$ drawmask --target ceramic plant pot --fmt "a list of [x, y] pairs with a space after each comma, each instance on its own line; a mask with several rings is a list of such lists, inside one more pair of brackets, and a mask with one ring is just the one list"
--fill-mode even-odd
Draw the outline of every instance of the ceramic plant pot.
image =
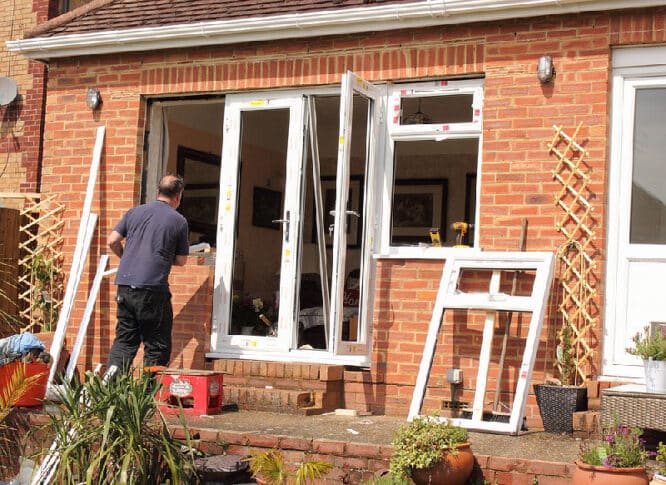
[[650, 360], [644, 360], [644, 364], [646, 380], [646, 392], [653, 393], [666, 394], [666, 361]]
[[437, 484], [458, 485], [464, 485], [472, 473], [474, 464], [474, 456], [471, 450], [471, 443], [467, 442], [456, 445], [457, 454], [454, 454], [445, 449], [442, 453], [442, 459], [437, 464], [430, 468], [422, 469], [413, 469], [411, 475], [412, 479], [416, 485], [433, 485]]
[[649, 481], [645, 467], [625, 468], [612, 468], [589, 465], [576, 461], [576, 469], [573, 474], [572, 485], [649, 485]]

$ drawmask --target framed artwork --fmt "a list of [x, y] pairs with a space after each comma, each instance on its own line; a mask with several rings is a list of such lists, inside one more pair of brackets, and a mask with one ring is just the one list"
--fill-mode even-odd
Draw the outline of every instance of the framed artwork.
[[281, 224], [272, 222], [274, 220], [281, 219], [282, 209], [282, 196], [281, 192], [266, 188], [258, 187], [254, 187], [253, 200], [252, 225], [277, 230], [282, 228]]
[[186, 218], [191, 232], [202, 233], [201, 240], [215, 245], [219, 198], [220, 156], [200, 151], [179, 145], [177, 152], [177, 173], [185, 180], [185, 189], [179, 210]]
[[447, 179], [397, 179], [394, 184], [392, 212], [392, 226], [391, 239], [392, 243], [416, 244], [420, 242], [430, 243], [430, 229], [438, 228], [443, 237], [446, 233], [447, 185]]
[[[360, 175], [352, 175], [350, 178], [348, 202], [347, 206], [348, 210], [356, 212], [361, 216], [357, 217], [350, 215], [347, 218], [347, 247], [354, 248], [360, 247], [362, 234], [363, 184], [363, 177]], [[334, 216], [330, 212], [335, 210], [336, 192], [336, 177], [332, 176], [321, 177], [321, 187], [323, 202], [324, 224], [324, 234], [327, 247], [332, 247], [333, 237], [333, 233], [329, 232], [329, 228], [334, 224]], [[313, 206], [312, 239], [313, 244], [317, 242], [317, 235], [316, 210]]]

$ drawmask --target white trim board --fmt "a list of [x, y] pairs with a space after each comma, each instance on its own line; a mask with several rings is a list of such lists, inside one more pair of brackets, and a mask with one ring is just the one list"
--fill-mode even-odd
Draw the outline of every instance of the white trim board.
[[[483, 340], [479, 355], [479, 366], [472, 415], [472, 419], [454, 418], [438, 418], [459, 426], [476, 430], [515, 434], [520, 431], [527, 397], [527, 387], [531, 379], [533, 369], [554, 268], [554, 257], [552, 253], [540, 252], [489, 252], [457, 256], [453, 255], [446, 261], [428, 331], [408, 417], [409, 421], [420, 414], [441, 325], [446, 309], [474, 309], [487, 311], [484, 325]], [[514, 311], [531, 312], [530, 324], [512, 406], [509, 422], [483, 421], [483, 409], [496, 311]], [[512, 296], [498, 292], [500, 271], [519, 271], [532, 270], [536, 272], [530, 296]], [[488, 293], [462, 293], [457, 289], [462, 271], [467, 269], [484, 269], [493, 270]]]
[[62, 57], [195, 47], [209, 45], [225, 45], [250, 42], [349, 34], [353, 33], [424, 27], [551, 15], [577, 14], [583, 12], [663, 6], [664, 0], [424, 0], [392, 4], [255, 17], [242, 17], [238, 19], [116, 30], [107, 30], [77, 34], [46, 36], [6, 41], [8, 51], [21, 53], [31, 59], [45, 60]]

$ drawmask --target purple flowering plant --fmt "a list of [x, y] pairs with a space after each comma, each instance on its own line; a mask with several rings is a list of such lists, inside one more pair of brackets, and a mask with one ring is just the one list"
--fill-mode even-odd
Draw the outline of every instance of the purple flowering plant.
[[604, 432], [603, 440], [599, 443], [585, 445], [582, 450], [580, 459], [584, 464], [614, 468], [626, 468], [643, 467], [650, 456], [649, 452], [645, 448], [645, 443], [642, 438], [643, 430], [636, 427], [631, 427], [621, 424], [614, 423], [609, 429]]

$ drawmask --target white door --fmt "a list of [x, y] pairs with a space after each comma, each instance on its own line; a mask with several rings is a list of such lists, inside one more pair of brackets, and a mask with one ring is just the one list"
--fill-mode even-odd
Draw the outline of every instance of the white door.
[[[626, 352], [633, 335], [651, 323], [666, 321], [666, 293], [663, 288], [666, 281], [666, 157], [666, 126], [664, 122], [666, 110], [666, 51], [652, 49], [615, 51], [613, 61], [613, 125], [611, 143], [611, 166], [609, 190], [608, 255], [602, 373], [607, 376], [643, 378], [642, 361]], [[647, 68], [640, 65], [643, 61], [652, 65]], [[655, 61], [662, 67], [654, 67]]]
[[296, 327], [295, 308], [295, 292], [297, 276], [297, 257], [302, 204], [301, 195], [304, 145], [304, 97], [291, 93], [226, 95], [221, 166], [212, 338], [212, 351], [233, 355], [254, 354], [259, 350], [264, 358], [272, 353], [287, 353], [295, 344]]
[[[372, 305], [372, 294], [369, 283], [373, 278], [372, 250], [374, 245], [377, 150], [379, 138], [379, 126], [381, 122], [381, 90], [351, 72], [347, 72], [343, 77], [341, 89], [336, 185], [336, 198], [334, 214], [330, 318], [334, 330], [329, 336], [329, 348], [337, 355], [354, 355], [360, 357], [365, 364], [369, 363], [369, 355], [371, 340], [370, 309]], [[347, 264], [347, 249], [352, 243], [349, 239], [351, 226], [359, 221], [356, 228], [361, 242], [360, 266], [353, 268]], [[359, 146], [361, 154], [355, 162], [363, 166], [363, 177], [352, 178], [350, 168], [354, 145]], [[358, 192], [362, 199], [357, 211], [353, 209], [355, 202], [348, 199]], [[365, 118], [365, 123], [353, 123], [356, 116]]]

